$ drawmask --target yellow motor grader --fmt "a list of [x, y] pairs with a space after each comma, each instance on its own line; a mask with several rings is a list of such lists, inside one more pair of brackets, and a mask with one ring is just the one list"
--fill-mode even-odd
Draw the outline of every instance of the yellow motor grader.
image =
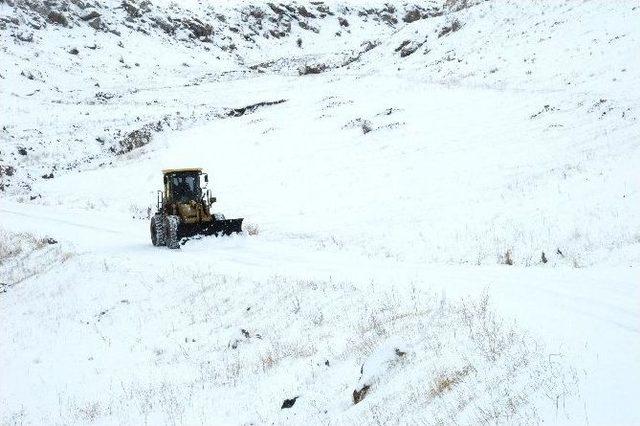
[[[206, 188], [208, 181], [208, 175], [200, 168], [162, 169], [164, 187], [164, 191], [158, 191], [157, 204], [157, 211], [151, 219], [150, 228], [151, 240], [154, 246], [166, 246], [172, 249], [180, 249], [180, 240], [198, 235], [228, 235], [242, 232], [242, 219], [225, 219], [224, 215], [210, 212], [212, 205], [216, 202], [216, 198], [211, 196], [210, 190]], [[203, 180], [205, 187], [201, 186]]]

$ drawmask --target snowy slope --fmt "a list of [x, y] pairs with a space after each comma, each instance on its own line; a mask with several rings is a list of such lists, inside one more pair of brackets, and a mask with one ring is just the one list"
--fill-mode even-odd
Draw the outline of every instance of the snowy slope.
[[[58, 2], [44, 12], [26, 3], [0, 3], [2, 29], [1, 114], [9, 119], [1, 134], [0, 269], [0, 377], [0, 423], [299, 424], [425, 423], [430, 424], [638, 424], [640, 416], [635, 400], [640, 391], [640, 275], [640, 212], [638, 204], [640, 45], [636, 2], [503, 1], [408, 4], [314, 2], [268, 5], [264, 3], [160, 3]], [[222, 213], [244, 219], [253, 232], [227, 238], [190, 241], [179, 251], [154, 249], [148, 240], [148, 212], [154, 205], [162, 167], [205, 166]], [[81, 18], [94, 9], [101, 15], [97, 31]], [[50, 22], [51, 9], [64, 11], [66, 27]], [[280, 409], [284, 400], [297, 398], [291, 408]], [[285, 101], [244, 110], [248, 105]]]

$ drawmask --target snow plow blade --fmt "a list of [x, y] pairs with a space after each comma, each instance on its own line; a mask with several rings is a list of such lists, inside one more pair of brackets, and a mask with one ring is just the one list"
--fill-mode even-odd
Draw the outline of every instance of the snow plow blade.
[[234, 233], [242, 233], [242, 227], [243, 217], [238, 219], [233, 219], [215, 220], [209, 224], [203, 226], [200, 233], [203, 235], [213, 235], [218, 236], [225, 235], [230, 235]]
[[242, 232], [242, 226], [243, 218], [235, 219], [214, 220], [208, 223], [186, 224], [181, 224], [178, 229], [178, 239], [193, 237], [199, 235], [204, 236], [224, 236]]

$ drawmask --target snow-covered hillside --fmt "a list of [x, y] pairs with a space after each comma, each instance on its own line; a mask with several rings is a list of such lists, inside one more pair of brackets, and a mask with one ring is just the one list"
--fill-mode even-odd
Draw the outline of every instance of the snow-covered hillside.
[[[580, 1], [264, 2], [0, 1], [0, 117], [0, 323], [0, 423], [123, 424], [264, 424], [477, 423], [638, 424], [640, 416], [635, 400], [640, 392], [640, 222], [638, 165], [640, 161], [640, 7], [634, 2]], [[221, 213], [246, 219], [244, 235], [188, 241], [178, 252], [152, 247], [147, 230], [163, 167], [206, 167]]]

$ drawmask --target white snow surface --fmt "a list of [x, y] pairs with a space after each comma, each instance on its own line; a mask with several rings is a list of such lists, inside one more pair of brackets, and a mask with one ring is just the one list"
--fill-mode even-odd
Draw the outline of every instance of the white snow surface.
[[[0, 0], [0, 189], [0, 424], [550, 424], [640, 425], [640, 198], [640, 6], [634, 1], [504, 1], [272, 3], [254, 2], [32, 2]], [[179, 251], [150, 245], [149, 218], [162, 183], [161, 168], [205, 167], [220, 213], [245, 219], [244, 234], [188, 241]], [[51, 20], [52, 9], [67, 16], [66, 26]], [[363, 399], [354, 405], [354, 392], [369, 387]], [[292, 408], [281, 408], [284, 400], [298, 397]], [[239, 114], [239, 108], [269, 103]], [[84, 19], [93, 10], [100, 18]]]

